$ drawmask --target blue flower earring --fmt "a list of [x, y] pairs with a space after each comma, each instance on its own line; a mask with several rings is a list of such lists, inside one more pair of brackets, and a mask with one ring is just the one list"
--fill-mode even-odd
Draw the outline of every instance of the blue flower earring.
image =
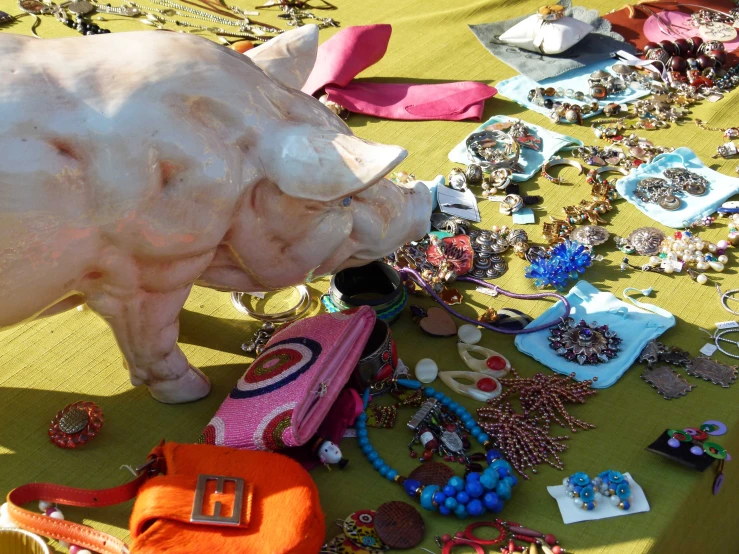
[[593, 481], [593, 485], [598, 488], [599, 492], [604, 496], [608, 497], [612, 505], [624, 510], [629, 510], [631, 506], [631, 497], [632, 495], [630, 485], [626, 476], [617, 471], [608, 470], [599, 474]]
[[591, 479], [588, 475], [583, 472], [578, 472], [563, 480], [563, 484], [569, 496], [574, 499], [574, 503], [576, 506], [589, 511], [595, 509], [598, 503], [602, 498], [602, 494], [595, 485], [596, 481]]

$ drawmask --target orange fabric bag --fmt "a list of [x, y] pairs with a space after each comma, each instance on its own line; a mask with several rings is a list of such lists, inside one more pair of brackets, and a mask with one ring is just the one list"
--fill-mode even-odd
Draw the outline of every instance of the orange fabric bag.
[[[66, 541], [102, 554], [201, 554], [206, 551], [226, 554], [316, 554], [324, 541], [324, 518], [320, 508], [317, 488], [306, 471], [295, 461], [279, 454], [239, 450], [211, 445], [164, 443], [154, 449], [135, 481], [122, 486], [104, 490], [85, 490], [33, 482], [13, 490], [7, 495], [10, 518], [22, 528], [38, 534]], [[132, 544], [130, 549], [121, 541], [89, 527], [23, 510], [20, 505], [40, 500], [75, 506], [107, 506], [128, 500], [138, 494], [130, 522]]]

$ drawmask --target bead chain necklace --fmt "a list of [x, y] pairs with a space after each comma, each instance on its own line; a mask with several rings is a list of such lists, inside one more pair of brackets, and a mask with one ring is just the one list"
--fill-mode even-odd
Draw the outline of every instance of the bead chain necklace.
[[446, 410], [459, 418], [464, 429], [487, 450], [486, 459], [489, 467], [482, 472], [470, 472], [464, 478], [456, 476], [451, 477], [445, 486], [431, 485], [423, 485], [419, 480], [403, 477], [382, 459], [369, 441], [366, 410], [370, 401], [370, 389], [365, 390], [363, 402], [364, 408], [356, 423], [358, 442], [363, 454], [381, 476], [392, 482], [399, 484], [411, 498], [418, 499], [424, 509], [446, 515], [453, 514], [462, 519], [468, 516], [477, 517], [487, 512], [497, 513], [503, 509], [504, 502], [511, 498], [511, 489], [517, 482], [513, 469], [502, 453], [494, 448], [491, 438], [475, 421], [472, 415], [462, 406], [441, 392], [423, 385], [419, 381], [406, 379], [395, 379], [394, 384], [413, 390], [419, 390], [428, 398], [437, 400]]

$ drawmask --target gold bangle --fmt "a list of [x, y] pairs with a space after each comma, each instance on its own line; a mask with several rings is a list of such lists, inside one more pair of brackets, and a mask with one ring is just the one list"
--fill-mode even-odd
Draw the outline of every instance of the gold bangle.
[[560, 158], [552, 158], [542, 166], [542, 176], [549, 181], [558, 184], [568, 183], [560, 177], [554, 177], [548, 174], [548, 169], [555, 166], [562, 165], [568, 165], [573, 167], [578, 170], [578, 175], [583, 174], [583, 167], [580, 163], [573, 160]]
[[260, 321], [279, 323], [295, 320], [302, 316], [308, 309], [311, 303], [311, 296], [308, 289], [304, 284], [294, 287], [300, 294], [300, 298], [297, 304], [291, 308], [282, 312], [270, 314], [254, 311], [244, 299], [244, 295], [252, 297], [246, 293], [234, 292], [231, 293], [231, 300], [234, 307], [240, 312]]

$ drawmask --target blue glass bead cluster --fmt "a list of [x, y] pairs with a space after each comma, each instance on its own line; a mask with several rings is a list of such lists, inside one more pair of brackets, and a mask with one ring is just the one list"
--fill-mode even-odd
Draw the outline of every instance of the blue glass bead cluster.
[[563, 290], [570, 279], [577, 280], [579, 277], [592, 262], [592, 255], [586, 247], [575, 241], [566, 240], [550, 249], [548, 257], [542, 256], [536, 259], [525, 271], [525, 277], [534, 279], [537, 287], [553, 286], [558, 290]]
[[610, 502], [615, 506], [624, 510], [630, 509], [631, 490], [627, 478], [619, 472], [611, 470], [606, 470], [591, 480], [587, 473], [579, 472], [564, 479], [563, 483], [569, 496], [574, 498], [575, 505], [586, 510], [593, 510], [597, 507], [597, 503], [604, 497], [608, 497]]
[[[444, 487], [433, 485], [424, 486], [417, 480], [398, 477], [398, 471], [392, 468], [382, 459], [369, 442], [366, 424], [366, 415], [363, 411], [356, 422], [358, 443], [363, 453], [380, 475], [388, 480], [400, 482], [408, 495], [412, 498], [419, 497], [423, 508], [430, 511], [437, 511], [443, 515], [455, 515], [460, 518], [471, 516], [476, 517], [488, 512], [497, 513], [503, 509], [504, 501], [511, 499], [512, 489], [517, 483], [512, 467], [499, 451], [494, 449], [488, 450], [486, 456], [489, 467], [482, 472], [470, 472], [465, 478], [453, 476]], [[402, 386], [412, 389], [422, 389], [425, 396], [436, 399], [449, 411], [459, 417], [463, 425], [470, 435], [483, 445], [490, 440], [490, 436], [477, 425], [473, 417], [465, 408], [442, 393], [430, 387], [423, 387], [419, 381], [401, 379], [396, 382]], [[365, 410], [369, 402], [369, 391], [365, 391], [364, 402]]]

